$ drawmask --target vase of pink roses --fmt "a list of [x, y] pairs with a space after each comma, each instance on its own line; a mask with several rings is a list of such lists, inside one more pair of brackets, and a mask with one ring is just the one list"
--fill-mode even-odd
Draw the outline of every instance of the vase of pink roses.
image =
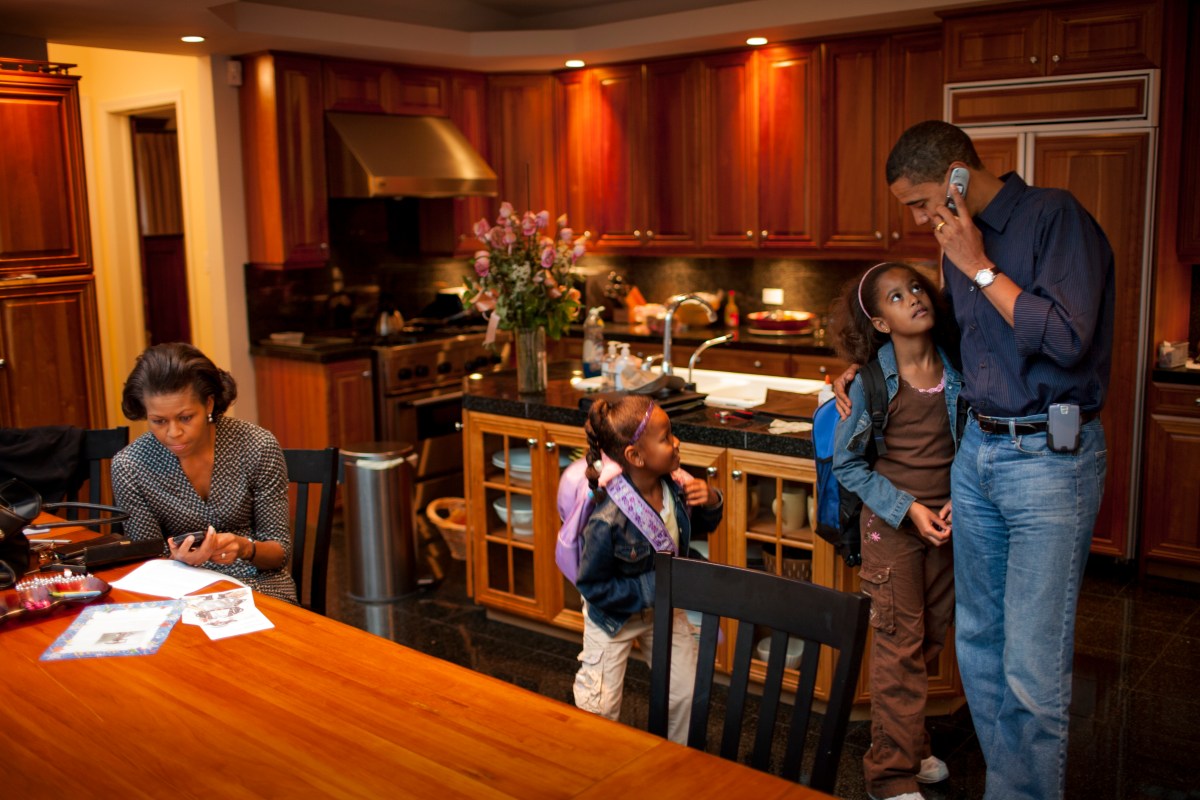
[[526, 394], [543, 392], [546, 385], [546, 361], [545, 338], [559, 339], [577, 317], [581, 303], [574, 266], [585, 250], [586, 234], [577, 237], [567, 223], [566, 215], [559, 216], [552, 230], [548, 212], [516, 214], [511, 204], [505, 201], [494, 224], [485, 218], [474, 224], [473, 234], [485, 245], [473, 257], [473, 273], [467, 276], [463, 304], [481, 311], [488, 319], [487, 343], [493, 343], [497, 329], [513, 331], [519, 392]]

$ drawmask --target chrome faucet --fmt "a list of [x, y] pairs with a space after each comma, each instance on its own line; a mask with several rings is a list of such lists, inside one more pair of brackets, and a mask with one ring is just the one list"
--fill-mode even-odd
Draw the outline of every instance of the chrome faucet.
[[702, 343], [693, 353], [689, 360], [688, 369], [688, 377], [687, 381], [689, 384], [693, 383], [693, 370], [696, 363], [702, 353], [710, 347], [735, 340], [735, 334], [728, 333], [708, 340]]
[[699, 304], [706, 310], [709, 322], [715, 322], [717, 318], [716, 310], [701, 297], [693, 293], [674, 295], [666, 303], [665, 325], [663, 335], [662, 361], [661, 374], [666, 375], [674, 374], [671, 357], [673, 317], [679, 307], [689, 302]]
[[644, 357], [640, 368], [644, 371], [650, 371], [654, 360], [657, 359], [661, 359], [661, 354], [651, 354]]

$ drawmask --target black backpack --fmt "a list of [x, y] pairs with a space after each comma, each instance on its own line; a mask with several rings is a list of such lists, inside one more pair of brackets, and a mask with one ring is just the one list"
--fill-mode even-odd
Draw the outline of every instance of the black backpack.
[[[863, 500], [837, 483], [832, 467], [834, 431], [839, 419], [834, 402], [827, 402], [814, 413], [814, 429], [813, 434], [816, 459], [818, 506], [817, 534], [834, 546], [848, 566], [861, 565], [861, 546], [859, 522]], [[868, 412], [872, 422], [872, 435], [864, 454], [869, 465], [873, 465], [878, 456], [887, 452], [884, 436], [888, 408], [887, 387], [879, 360], [874, 358], [860, 370]]]

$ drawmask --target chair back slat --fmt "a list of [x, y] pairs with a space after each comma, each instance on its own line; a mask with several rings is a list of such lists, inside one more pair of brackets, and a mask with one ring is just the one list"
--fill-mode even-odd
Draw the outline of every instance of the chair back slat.
[[[109, 429], [90, 429], [85, 431], [79, 459], [88, 463], [88, 491], [86, 502], [97, 504], [101, 503], [107, 462], [129, 443], [129, 426], [121, 426]], [[78, 519], [81, 509], [71, 508], [66, 510], [67, 519]], [[75, 493], [74, 501], [83, 501], [82, 491]], [[115, 527], [114, 531], [120, 532], [120, 527]]]
[[[737, 622], [720, 756], [737, 760], [746, 706], [756, 626], [770, 629], [771, 646], [750, 757], [751, 767], [769, 769], [776, 724], [782, 705], [782, 688], [789, 637], [804, 641], [797, 688], [780, 771], [785, 778], [800, 780], [821, 648], [828, 647], [836, 660], [834, 676], [809, 775], [809, 786], [832, 793], [861, 662], [868, 623], [869, 599], [860, 594], [846, 593], [753, 570], [672, 557], [668, 552], [656, 555], [655, 631], [652, 657], [650, 731], [665, 736], [668, 728], [670, 636], [673, 609], [683, 608], [702, 613], [701, 644], [688, 745], [706, 749], [707, 707], [710, 703], [717, 625], [714, 621], [724, 617]], [[705, 649], [705, 638], [711, 635], [714, 647]]]
[[[284, 449], [289, 482], [296, 485], [296, 504], [293, 518], [291, 571], [302, 605], [320, 614], [326, 613], [326, 593], [332, 521], [338, 472], [338, 449], [333, 447], [320, 450]], [[310, 489], [319, 488], [320, 495], [311, 544], [308, 539]]]

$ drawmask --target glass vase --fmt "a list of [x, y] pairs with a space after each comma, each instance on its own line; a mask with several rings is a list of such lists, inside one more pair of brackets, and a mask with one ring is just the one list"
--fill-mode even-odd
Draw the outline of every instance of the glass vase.
[[547, 383], [546, 335], [543, 327], [529, 329], [518, 329], [514, 331], [514, 342], [516, 350], [516, 363], [518, 392], [522, 394], [544, 393]]

